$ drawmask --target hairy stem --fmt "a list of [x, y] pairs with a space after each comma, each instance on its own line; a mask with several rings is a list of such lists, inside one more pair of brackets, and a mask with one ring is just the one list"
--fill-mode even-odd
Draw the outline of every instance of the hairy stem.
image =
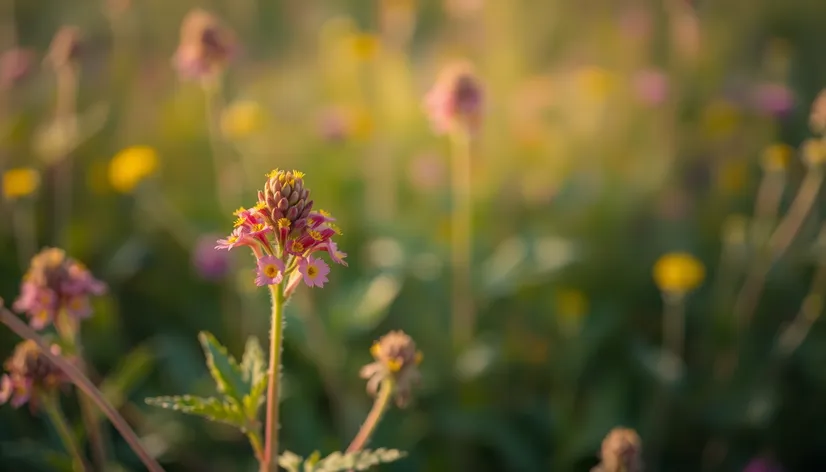
[[375, 400], [374, 404], [365, 421], [355, 437], [346, 450], [347, 453], [359, 451], [364, 448], [378, 425], [383, 415], [390, 405], [390, 401], [395, 390], [395, 386], [393, 378], [389, 377], [382, 381], [379, 392]]
[[113, 406], [107, 401], [103, 395], [87, 377], [76, 367], [60, 356], [51, 353], [48, 344], [30, 327], [7, 309], [0, 307], [0, 320], [19, 336], [25, 339], [35, 341], [44, 356], [65, 373], [73, 384], [86, 395], [91, 398], [121, 434], [130, 447], [140, 459], [149, 472], [163, 472], [162, 468], [143, 446], [136, 434]]
[[452, 296], [453, 333], [456, 347], [460, 347], [471, 340], [475, 323], [471, 292], [472, 217], [470, 138], [467, 129], [459, 129], [452, 137], [452, 197], [451, 230]]
[[271, 331], [268, 387], [266, 400], [265, 447], [263, 459], [261, 463], [261, 472], [277, 472], [279, 413], [281, 356], [283, 336], [283, 309], [284, 301], [283, 288], [284, 282], [277, 285], [270, 285], [270, 291], [272, 299], [271, 320], [272, 327]]
[[87, 464], [73, 435], [60, 405], [58, 399], [54, 393], [42, 395], [41, 399], [44, 409], [55, 428], [66, 450], [72, 456], [75, 471], [83, 471], [87, 472], [91, 470]]

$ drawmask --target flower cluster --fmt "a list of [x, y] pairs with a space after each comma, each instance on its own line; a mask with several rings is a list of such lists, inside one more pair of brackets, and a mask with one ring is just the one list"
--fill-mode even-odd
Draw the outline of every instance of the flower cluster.
[[76, 320], [87, 318], [91, 313], [89, 295], [102, 295], [106, 289], [105, 284], [94, 278], [82, 264], [66, 255], [65, 251], [55, 248], [47, 248], [32, 258], [29, 269], [24, 276], [20, 295], [13, 305], [15, 310], [26, 313], [30, 318], [30, 323], [34, 329], [41, 329], [54, 322], [60, 313], [65, 313], [69, 317]]
[[372, 395], [376, 395], [380, 385], [384, 380], [389, 378], [393, 380], [395, 388], [395, 398], [398, 406], [403, 407], [407, 405], [411, 396], [412, 386], [419, 382], [420, 374], [418, 367], [422, 360], [422, 353], [418, 351], [415, 343], [410, 336], [401, 331], [391, 331], [374, 344], [370, 351], [376, 361], [361, 368], [360, 376], [368, 380], [367, 391]]
[[243, 208], [236, 211], [235, 228], [228, 238], [219, 240], [216, 249], [232, 249], [239, 246], [246, 246], [252, 249], [257, 259], [257, 272], [256, 283], [260, 286], [280, 284], [287, 277], [286, 294], [291, 294], [301, 279], [309, 286], [323, 286], [331, 268], [314, 254], [325, 251], [333, 262], [344, 265], [346, 254], [339, 251], [332, 238], [341, 232], [333, 223], [334, 219], [324, 210], [313, 211], [313, 201], [309, 199], [309, 191], [304, 184], [304, 174], [297, 171], [285, 171], [276, 169], [269, 174], [263, 190], [258, 192], [258, 203], [248, 210]]
[[[12, 356], [6, 361], [4, 366], [7, 373], [0, 377], [0, 404], [9, 402], [13, 407], [17, 408], [29, 402], [34, 408], [37, 394], [47, 393], [56, 389], [62, 385], [68, 383], [65, 374], [46, 357], [34, 341], [26, 340], [17, 345]], [[58, 345], [54, 344], [50, 347], [53, 354], [59, 355], [61, 351]]]

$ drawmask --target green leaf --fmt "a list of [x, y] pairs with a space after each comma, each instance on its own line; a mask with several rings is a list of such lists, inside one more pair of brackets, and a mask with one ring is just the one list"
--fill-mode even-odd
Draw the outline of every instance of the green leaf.
[[279, 465], [291, 472], [299, 472], [303, 461], [304, 472], [342, 472], [352, 470], [366, 470], [377, 465], [396, 461], [406, 456], [405, 452], [393, 449], [380, 448], [375, 450], [365, 450], [348, 453], [335, 452], [320, 460], [317, 452], [310, 456], [306, 461], [288, 450], [279, 457]]
[[213, 421], [226, 423], [245, 431], [248, 423], [244, 414], [236, 405], [221, 401], [220, 399], [211, 397], [207, 398], [184, 395], [182, 396], [166, 396], [160, 397], [148, 398], [144, 401], [150, 405], [178, 411], [184, 413], [203, 417]]
[[253, 385], [249, 395], [246, 395], [243, 399], [243, 406], [245, 414], [250, 421], [254, 422], [258, 417], [258, 413], [260, 406], [265, 402], [265, 395], [268, 384], [268, 376], [265, 375], [259, 379], [257, 383]]
[[244, 374], [237, 362], [217, 340], [213, 335], [207, 332], [201, 332], [198, 337], [205, 353], [209, 370], [216, 383], [218, 390], [222, 393], [240, 409], [244, 404], [244, 397], [249, 395], [252, 389], [250, 382], [244, 379]]

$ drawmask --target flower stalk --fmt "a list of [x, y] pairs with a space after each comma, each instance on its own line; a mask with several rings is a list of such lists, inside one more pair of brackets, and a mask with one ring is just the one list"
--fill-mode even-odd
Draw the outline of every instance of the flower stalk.
[[452, 202], [451, 225], [451, 259], [453, 271], [452, 292], [452, 305], [454, 340], [457, 347], [462, 346], [472, 338], [475, 322], [475, 318], [471, 292], [472, 219], [470, 137], [467, 127], [460, 126], [451, 134], [452, 153]]
[[265, 448], [260, 470], [264, 472], [277, 471], [279, 415], [280, 383], [281, 357], [283, 337], [283, 308], [285, 300], [283, 282], [278, 284], [269, 286], [272, 300], [271, 317], [272, 326], [271, 331], [268, 386], [266, 399]]
[[75, 470], [87, 472], [91, 470], [83, 457], [78, 444], [73, 435], [60, 405], [58, 399], [54, 393], [50, 393], [41, 396], [43, 408], [56, 430], [66, 450], [72, 458]]
[[126, 442], [139, 458], [149, 472], [164, 472], [159, 464], [143, 446], [136, 434], [113, 406], [107, 401], [103, 395], [87, 377], [76, 367], [62, 357], [51, 352], [46, 342], [34, 330], [8, 310], [0, 306], [0, 321], [7, 326], [20, 337], [35, 342], [45, 357], [66, 374], [70, 381], [96, 404], [112, 423], [115, 428], [120, 432]]
[[395, 383], [393, 377], [387, 377], [381, 383], [378, 394], [372, 408], [359, 431], [346, 450], [347, 453], [359, 451], [365, 447], [381, 420], [384, 414], [389, 408], [395, 392]]

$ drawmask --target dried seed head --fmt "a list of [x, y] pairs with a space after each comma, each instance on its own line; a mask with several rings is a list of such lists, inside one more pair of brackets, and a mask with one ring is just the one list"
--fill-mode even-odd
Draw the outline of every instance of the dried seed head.
[[435, 131], [441, 135], [455, 131], [458, 127], [463, 127], [470, 133], [477, 131], [480, 125], [483, 108], [484, 93], [482, 86], [471, 65], [465, 62], [460, 62], [447, 67], [441, 74], [435, 85], [428, 93], [425, 99], [425, 105]]
[[67, 256], [63, 250], [55, 248], [47, 248], [32, 258], [29, 269], [24, 276], [20, 295], [14, 305], [15, 310], [27, 313], [31, 319], [32, 326], [36, 329], [40, 329], [51, 323], [60, 312], [64, 311], [69, 317], [78, 320], [90, 316], [89, 295], [101, 295], [106, 289], [105, 285], [93, 277], [83, 265]]
[[625, 428], [615, 428], [606, 436], [602, 443], [601, 451], [602, 467], [604, 472], [642, 472], [642, 461], [641, 457], [642, 449], [641, 440], [638, 434], [633, 429]]
[[82, 51], [83, 41], [83, 37], [80, 29], [74, 26], [62, 26], [55, 35], [52, 41], [45, 59], [55, 70], [60, 70], [74, 65], [79, 58]]
[[406, 334], [402, 331], [390, 331], [371, 347], [371, 353], [376, 361], [363, 367], [361, 371], [361, 377], [368, 379], [367, 389], [370, 394], [375, 395], [382, 381], [388, 378], [394, 378], [396, 402], [399, 407], [404, 407], [409, 403], [412, 387], [421, 379], [418, 367], [422, 359], [422, 353], [418, 351], [415, 342]]
[[816, 134], [821, 135], [826, 133], [826, 89], [823, 89], [817, 96], [813, 102], [812, 105], [809, 118], [810, 129]]
[[[69, 381], [66, 375], [43, 354], [38, 346], [34, 341], [26, 340], [17, 345], [12, 355], [4, 364], [7, 374], [0, 378], [0, 404], [10, 400], [13, 406], [18, 407], [32, 400], [32, 395], [38, 393], [47, 393], [54, 390]], [[52, 345], [51, 350], [53, 354], [60, 355], [60, 348], [56, 345]]]
[[236, 51], [236, 42], [235, 35], [228, 29], [212, 14], [202, 9], [194, 9], [187, 14], [182, 23], [180, 31], [180, 42], [173, 61], [181, 77], [189, 79], [202, 79], [221, 71], [232, 58]]
[[263, 192], [259, 191], [259, 201], [265, 203], [270, 226], [277, 228], [288, 223], [291, 231], [296, 232], [301, 230], [307, 226], [307, 219], [313, 207], [313, 201], [309, 199], [310, 191], [304, 186], [303, 173], [298, 171], [285, 171], [277, 169], [268, 174], [269, 179], [265, 185]]

